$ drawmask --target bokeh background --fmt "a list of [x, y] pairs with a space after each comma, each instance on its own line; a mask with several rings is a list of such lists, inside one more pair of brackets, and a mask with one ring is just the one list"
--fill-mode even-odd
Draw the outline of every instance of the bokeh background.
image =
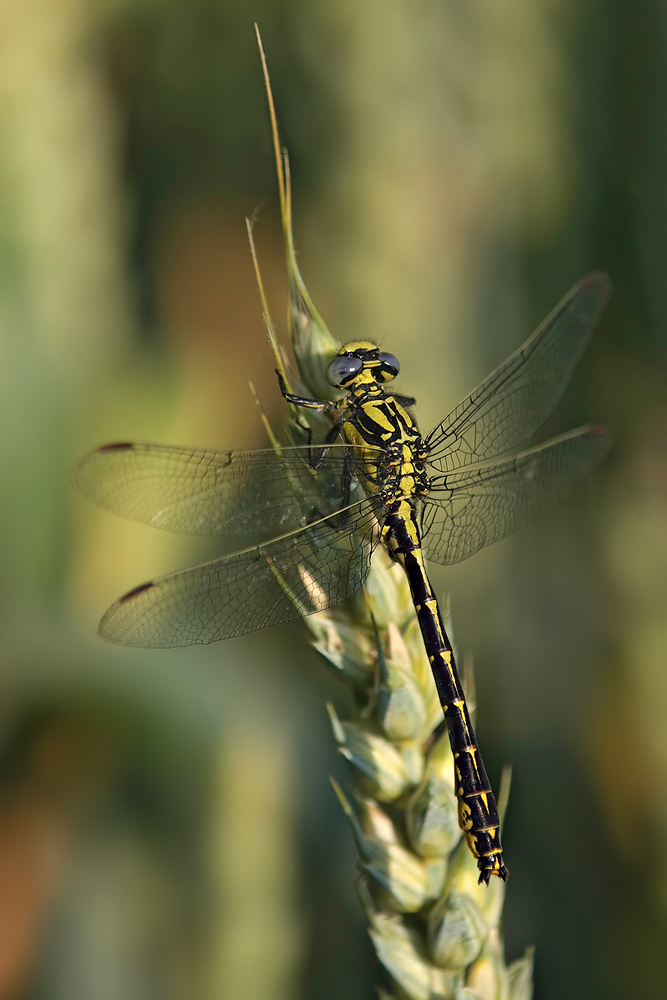
[[214, 550], [106, 515], [71, 494], [67, 473], [76, 456], [105, 441], [130, 439], [223, 448], [264, 445], [249, 379], [275, 422], [282, 418], [245, 236], [244, 215], [257, 211], [256, 238], [272, 308], [283, 321], [285, 282], [269, 127], [252, 21], [260, 21], [294, 180], [295, 222], [301, 269], [320, 310], [337, 337], [377, 337], [403, 360], [402, 387], [416, 396], [426, 430], [525, 338], [571, 284], [593, 267], [610, 271], [615, 294], [567, 397], [544, 431], [556, 433], [592, 419], [614, 429], [614, 452], [572, 501], [519, 535], [434, 578], [441, 594], [450, 593], [458, 647], [475, 657], [479, 730], [493, 782], [510, 760], [515, 778], [504, 840], [511, 873], [504, 925], [509, 960], [536, 944], [536, 997], [574, 1000], [663, 994], [667, 899], [667, 241], [667, 7], [656, 2], [428, 0], [319, 3], [225, 0], [0, 0], [0, 998], [45, 1000], [362, 1000], [380, 979], [353, 890], [354, 851], [326, 775], [343, 775], [327, 726], [323, 701], [332, 697], [345, 713], [346, 697], [309, 650], [300, 623], [211, 647], [162, 652], [111, 648], [94, 636], [98, 617], [120, 592]]

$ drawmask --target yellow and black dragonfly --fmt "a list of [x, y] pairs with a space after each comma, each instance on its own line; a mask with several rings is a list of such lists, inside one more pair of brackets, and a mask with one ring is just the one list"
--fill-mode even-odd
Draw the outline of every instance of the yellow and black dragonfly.
[[353, 595], [365, 582], [374, 548], [381, 543], [406, 572], [454, 753], [460, 825], [486, 884], [493, 874], [506, 879], [496, 805], [478, 748], [452, 650], [426, 569], [425, 558], [442, 565], [457, 563], [522, 526], [539, 511], [566, 494], [574, 482], [600, 459], [610, 443], [602, 428], [586, 426], [518, 454], [508, 454], [538, 429], [562, 396], [611, 288], [607, 276], [596, 272], [576, 285], [530, 338], [423, 438], [412, 413], [415, 401], [385, 388], [399, 374], [399, 361], [367, 340], [345, 344], [327, 366], [327, 380], [345, 394], [337, 403], [292, 395], [280, 378], [282, 393], [291, 404], [331, 414], [331, 431], [321, 444], [232, 452], [124, 443], [107, 445], [86, 456], [75, 469], [74, 481], [83, 494], [113, 513], [171, 531], [196, 534], [257, 532], [268, 540], [198, 566], [139, 585], [112, 605], [100, 622], [101, 635], [116, 642], [145, 647], [170, 647], [213, 642], [325, 610]]

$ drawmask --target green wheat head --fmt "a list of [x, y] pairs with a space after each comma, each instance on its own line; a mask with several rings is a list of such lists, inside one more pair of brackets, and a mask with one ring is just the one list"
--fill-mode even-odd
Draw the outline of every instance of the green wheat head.
[[[314, 645], [332, 672], [354, 689], [356, 707], [352, 720], [341, 720], [329, 705], [333, 733], [340, 752], [349, 763], [352, 787], [347, 794], [332, 782], [357, 844], [359, 871], [358, 887], [376, 953], [393, 982], [394, 993], [380, 992], [382, 1000], [531, 1000], [533, 951], [507, 967], [503, 958], [501, 922], [505, 885], [499, 878], [479, 887], [477, 866], [458, 828], [452, 753], [404, 572], [378, 547], [364, 590], [345, 605], [305, 618]], [[281, 151], [267, 69], [258, 33], [271, 116], [289, 280], [288, 327], [299, 374], [291, 369], [277, 340], [257, 270], [265, 320], [277, 364], [291, 390], [311, 397], [334, 398], [324, 375], [328, 363], [339, 347], [313, 304], [297, 266], [292, 234], [290, 177], [286, 151]], [[295, 444], [305, 442], [308, 426], [315, 440], [321, 439], [330, 425], [325, 417], [291, 410], [290, 431]], [[500, 798], [501, 816], [509, 793], [509, 773], [504, 775]], [[473, 703], [472, 674], [468, 669], [467, 696]], [[251, 248], [256, 263], [250, 223]]]

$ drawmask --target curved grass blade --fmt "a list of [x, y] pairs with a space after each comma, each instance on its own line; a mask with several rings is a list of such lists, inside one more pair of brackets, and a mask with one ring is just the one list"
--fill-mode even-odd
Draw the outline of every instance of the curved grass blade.
[[281, 147], [275, 107], [267, 64], [258, 27], [255, 26], [267, 96], [279, 189], [281, 218], [285, 245], [289, 287], [288, 326], [295, 356], [303, 382], [318, 398], [333, 399], [341, 394], [327, 382], [325, 375], [326, 366], [339, 347], [339, 343], [331, 334], [313, 302], [298, 267], [293, 235], [291, 189], [289, 162], [287, 151]]

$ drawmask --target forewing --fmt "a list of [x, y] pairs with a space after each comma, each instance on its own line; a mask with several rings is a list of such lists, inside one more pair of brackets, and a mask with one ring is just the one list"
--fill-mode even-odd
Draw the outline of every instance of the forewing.
[[439, 424], [425, 438], [430, 450], [429, 463], [441, 473], [490, 459], [525, 441], [538, 429], [560, 400], [589, 338], [595, 323], [610, 294], [611, 286], [607, 274], [599, 272], [587, 276], [571, 290], [523, 346], [490, 375]]
[[425, 504], [422, 522], [424, 552], [434, 562], [447, 565], [463, 561], [485, 546], [501, 539], [525, 525], [540, 511], [562, 499], [570, 490], [579, 478], [601, 459], [611, 445], [609, 435], [600, 428], [584, 427], [511, 458], [477, 468], [456, 471], [433, 481], [433, 489]]
[[[225, 452], [143, 444], [116, 444], [103, 447], [84, 457], [73, 470], [73, 482], [83, 494], [107, 510], [135, 521], [186, 534], [204, 534], [272, 530], [287, 531], [334, 512], [345, 502], [342, 483], [345, 467], [354, 472], [354, 454], [349, 445], [332, 445], [316, 470], [308, 463], [317, 454], [318, 448], [290, 447], [278, 452], [271, 450]], [[357, 485], [348, 501], [362, 499]]]
[[100, 632], [106, 638], [123, 644], [147, 647], [171, 647], [207, 643], [243, 634], [323, 610], [344, 600], [361, 587], [369, 570], [371, 553], [377, 539], [378, 498], [368, 498], [340, 513], [274, 540], [202, 565], [163, 577], [135, 589], [116, 602], [105, 614], [100, 624]]

